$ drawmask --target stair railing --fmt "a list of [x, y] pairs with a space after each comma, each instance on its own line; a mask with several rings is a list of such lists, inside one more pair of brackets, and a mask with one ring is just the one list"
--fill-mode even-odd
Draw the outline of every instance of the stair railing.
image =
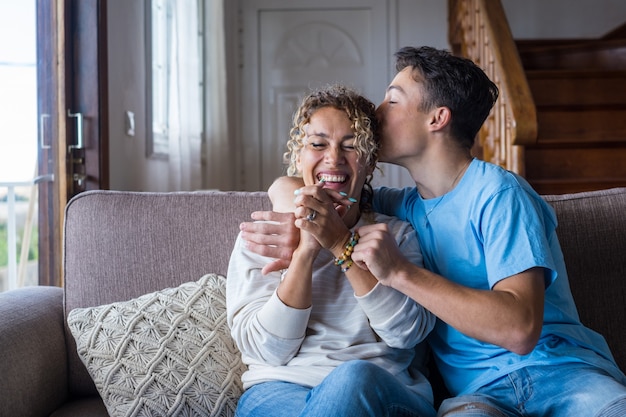
[[499, 89], [500, 94], [497, 102], [480, 132], [479, 137], [473, 151], [475, 156], [498, 165], [524, 176], [524, 146], [535, 144], [537, 139], [537, 120], [536, 109], [517, 49], [514, 41], [500, 0], [449, 0], [449, 40], [454, 54], [471, 59], [482, 68]]

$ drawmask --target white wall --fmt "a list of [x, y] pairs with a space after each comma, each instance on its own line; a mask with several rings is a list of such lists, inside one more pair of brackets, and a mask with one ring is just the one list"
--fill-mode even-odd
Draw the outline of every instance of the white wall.
[[501, 0], [514, 37], [519, 39], [530, 38], [595, 38], [603, 35], [622, 24], [626, 21], [626, 2], [622, 0], [528, 0], [524, 1], [514, 0]]
[[[391, 36], [390, 51], [397, 51], [400, 47], [411, 45], [415, 46], [426, 45], [444, 49], [448, 49], [447, 34], [447, 1], [435, 0], [398, 0], [392, 3], [396, 6], [392, 13], [396, 13], [395, 19], [398, 23], [397, 32]], [[382, 171], [374, 171], [373, 187], [391, 184], [397, 187], [413, 186], [414, 182], [405, 169], [382, 163], [378, 165]], [[393, 56], [383, 57], [388, 60], [388, 83], [396, 75]], [[368, 98], [377, 103], [383, 100], [387, 83], [381, 86], [378, 94]]]
[[[157, 191], [167, 191], [168, 179], [168, 169], [165, 161], [146, 157], [146, 113], [147, 109], [146, 94], [146, 74], [150, 67], [145, 58], [145, 1], [109, 0], [107, 12], [108, 26], [109, 104], [109, 128], [110, 188], [118, 190]], [[133, 111], [135, 118], [135, 136], [127, 136], [126, 131], [125, 111]]]
[[[145, 119], [146, 111], [145, 88], [146, 81], [145, 76], [150, 67], [145, 61], [144, 1], [109, 0], [107, 4], [109, 77], [110, 185], [113, 190], [168, 191], [167, 165], [164, 161], [147, 158], [145, 149], [146, 133]], [[626, 0], [502, 0], [514, 38], [537, 38], [598, 37], [626, 21]], [[392, 49], [406, 45], [429, 45], [447, 49], [447, 2], [442, 0], [397, 0], [393, 3], [398, 16], [399, 26]], [[136, 135], [132, 137], [126, 135], [124, 115], [126, 110], [134, 112], [136, 123]], [[236, 20], [235, 1], [231, 0], [225, 2], [232, 20]], [[384, 90], [381, 86], [380, 97], [371, 97], [375, 101], [382, 100]], [[390, 75], [393, 74], [392, 57], [385, 57], [390, 63]], [[236, 31], [236, 25], [228, 24], [230, 28]], [[235, 85], [231, 90], [238, 91]]]

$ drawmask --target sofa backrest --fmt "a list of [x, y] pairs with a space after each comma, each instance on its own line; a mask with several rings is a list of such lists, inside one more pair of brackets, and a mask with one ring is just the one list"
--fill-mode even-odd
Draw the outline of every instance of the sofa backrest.
[[603, 335], [606, 339], [620, 368], [626, 372], [626, 187], [613, 189], [563, 195], [543, 196], [555, 208], [559, 222], [557, 233], [563, 251], [571, 288], [582, 323]]
[[[73, 308], [99, 305], [126, 300], [151, 292], [197, 280], [204, 274], [213, 272], [225, 275], [231, 251], [241, 222], [249, 220], [251, 211], [270, 209], [269, 200], [265, 192], [199, 192], [153, 193], [107, 191], [90, 191], [77, 195], [67, 205], [64, 241], [65, 317]], [[626, 370], [626, 220], [626, 188], [544, 197], [556, 210], [559, 222], [558, 233], [568, 270], [572, 290], [583, 323], [605, 336], [621, 369]], [[66, 339], [68, 343], [70, 392], [78, 396], [96, 394], [95, 386], [77, 355], [74, 340], [66, 326]]]
[[[251, 211], [271, 209], [270, 203], [265, 192], [197, 192], [151, 193], [108, 191], [89, 191], [76, 196], [67, 204], [64, 231], [64, 267], [65, 317], [74, 308], [100, 305], [134, 298], [144, 294], [196, 280], [208, 273], [226, 274], [230, 255], [242, 221], [249, 221]], [[74, 340], [66, 325], [66, 339], [68, 343], [70, 393], [75, 396], [95, 395], [97, 390], [77, 354]]]

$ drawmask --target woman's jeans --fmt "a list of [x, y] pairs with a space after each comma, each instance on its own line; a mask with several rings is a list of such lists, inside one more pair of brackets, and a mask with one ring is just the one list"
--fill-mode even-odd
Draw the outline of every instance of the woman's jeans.
[[277, 381], [258, 384], [247, 389], [239, 400], [236, 417], [295, 417], [299, 416], [322, 417], [434, 417], [436, 413], [433, 407], [427, 399], [410, 390], [384, 369], [365, 361], [357, 360], [344, 363], [332, 372], [316, 387], [310, 388], [291, 383]]
[[534, 366], [521, 369], [479, 390], [473, 395], [465, 395], [445, 400], [439, 409], [438, 417], [460, 417], [464, 416], [481, 417], [518, 417], [522, 416], [553, 417], [626, 417], [626, 387], [599, 369], [585, 364], [570, 364], [572, 365]]

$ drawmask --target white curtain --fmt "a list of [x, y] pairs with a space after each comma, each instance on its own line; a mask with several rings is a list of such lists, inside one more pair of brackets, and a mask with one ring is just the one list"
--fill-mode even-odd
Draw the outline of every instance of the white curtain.
[[202, 128], [202, 105], [200, 85], [201, 76], [200, 71], [201, 54], [198, 26], [198, 6], [197, 1], [186, 0], [184, 1], [168, 0], [168, 9], [172, 12], [171, 19], [169, 55], [168, 101], [169, 184], [168, 189], [172, 191], [195, 190], [202, 188], [201, 136]]
[[239, 153], [235, 151], [235, 147], [229, 136], [228, 125], [228, 108], [226, 58], [225, 13], [224, 6], [225, 0], [204, 0], [205, 10], [205, 25], [204, 32], [205, 40], [204, 61], [205, 85], [205, 147], [206, 161], [204, 172], [204, 188], [227, 190], [235, 189], [236, 180], [235, 175], [236, 157]]

